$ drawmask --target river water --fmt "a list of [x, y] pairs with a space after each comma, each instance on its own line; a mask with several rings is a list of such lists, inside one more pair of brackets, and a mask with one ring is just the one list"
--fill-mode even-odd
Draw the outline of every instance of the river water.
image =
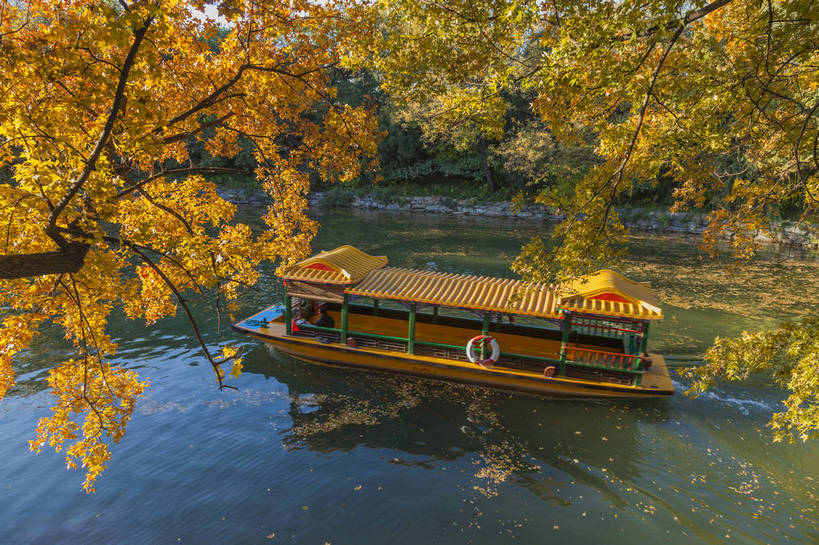
[[[616, 401], [552, 399], [302, 363], [232, 332], [206, 304], [196, 307], [210, 345], [241, 342], [245, 348], [245, 368], [233, 391], [220, 392], [181, 315], [150, 328], [115, 316], [110, 329], [120, 341], [119, 361], [152, 381], [93, 495], [81, 492], [82, 472], [66, 471], [62, 457], [49, 450], [34, 456], [26, 447], [38, 419], [47, 414], [51, 401], [44, 385], [47, 367], [67, 357], [68, 348], [56, 328], [17, 362], [18, 386], [0, 405], [0, 543], [297, 543], [301, 544], [434, 543], [646, 543], [819, 544], [819, 441], [806, 444], [773, 443], [766, 423], [786, 395], [758, 377], [743, 385], [724, 385], [695, 400], [680, 394], [687, 382], [674, 374], [678, 394], [666, 400]], [[669, 235], [635, 235], [623, 271], [636, 280], [650, 280], [659, 292], [666, 319], [652, 330], [651, 350], [668, 355], [671, 366], [682, 366], [699, 357], [715, 337], [773, 325], [815, 311], [819, 293], [819, 264], [813, 255], [788, 254], [778, 248], [732, 272], [699, 254], [696, 239]], [[523, 241], [542, 227], [536, 222], [440, 216], [317, 210], [322, 225], [314, 249], [353, 244], [372, 254], [388, 255], [392, 266], [505, 276]], [[239, 315], [245, 316], [279, 300], [278, 283], [268, 268], [259, 292], [245, 295]]]

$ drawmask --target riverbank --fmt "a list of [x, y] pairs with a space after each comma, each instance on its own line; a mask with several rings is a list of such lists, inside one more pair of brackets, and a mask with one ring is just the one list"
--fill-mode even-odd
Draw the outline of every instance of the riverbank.
[[[309, 197], [310, 206], [332, 207], [472, 216], [515, 218], [530, 220], [561, 221], [565, 217], [554, 209], [538, 204], [526, 204], [517, 208], [511, 201], [479, 202], [475, 199], [457, 199], [443, 196], [404, 196], [385, 198], [382, 193], [358, 195], [346, 192], [343, 199], [338, 198], [337, 192], [313, 192]], [[666, 210], [653, 210], [642, 208], [618, 208], [617, 212], [626, 227], [638, 231], [702, 234], [707, 226], [707, 215], [700, 213], [672, 213]], [[771, 236], [760, 233], [757, 237], [757, 241], [800, 247], [819, 249], [819, 226], [787, 222], [771, 223]], [[269, 202], [269, 197], [262, 192], [249, 189], [220, 189], [220, 195], [236, 204], [261, 205]]]

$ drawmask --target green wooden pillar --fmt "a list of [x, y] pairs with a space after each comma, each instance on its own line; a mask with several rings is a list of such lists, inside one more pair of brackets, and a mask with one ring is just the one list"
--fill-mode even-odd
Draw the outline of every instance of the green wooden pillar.
[[433, 323], [436, 324], [438, 323], [438, 314], [439, 310], [437, 305], [434, 305], [433, 308]]
[[341, 343], [345, 344], [347, 343], [348, 329], [348, 298], [345, 293], [344, 297], [341, 310]]
[[408, 343], [407, 353], [414, 354], [415, 344], [416, 313], [416, 306], [414, 303], [410, 305], [409, 318]]
[[[486, 312], [483, 314], [482, 329], [482, 335], [487, 336], [489, 332], [489, 329], [491, 321], [491, 314]], [[480, 345], [479, 355], [481, 359], [485, 359], [486, 355], [485, 351], [488, 344], [485, 340]]]
[[284, 316], [286, 328], [286, 334], [291, 336], [292, 332], [292, 309], [291, 311], [292, 303], [292, 297], [288, 295], [285, 295], [285, 301]]
[[640, 342], [640, 352], [643, 353], [647, 352], [647, 344], [649, 329], [649, 322], [645, 321], [643, 324], [643, 330]]
[[379, 300], [377, 299], [373, 299], [373, 316], [378, 316], [379, 308]]
[[[644, 365], [642, 355], [647, 353], [647, 344], [649, 328], [649, 321], [643, 321], [643, 329], [639, 344], [638, 358], [633, 359], [632, 370], [636, 371], [644, 370]], [[642, 375], [635, 375], [635, 385], [640, 386], [641, 384]]]
[[565, 376], [566, 366], [566, 356], [568, 344], [570, 339], [570, 335], [572, 323], [572, 315], [569, 313], [564, 313], [564, 317], [562, 337], [559, 368], [559, 373], [561, 376]]

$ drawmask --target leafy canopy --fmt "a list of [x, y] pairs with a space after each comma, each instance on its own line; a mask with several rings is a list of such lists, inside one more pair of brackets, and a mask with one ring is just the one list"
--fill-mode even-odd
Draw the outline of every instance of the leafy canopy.
[[[202, 16], [206, 2], [174, 0], [65, 0], [0, 1], [0, 167], [10, 168], [11, 180], [0, 185], [0, 305], [4, 310], [0, 332], [0, 398], [14, 384], [12, 357], [26, 348], [47, 321], [59, 325], [76, 348], [78, 356], [57, 364], [49, 376], [55, 403], [52, 415], [40, 421], [32, 448], [38, 450], [47, 443], [65, 453], [68, 466], [84, 465], [88, 491], [109, 460], [109, 443], [121, 439], [136, 401], [147, 385], [136, 373], [110, 361], [118, 348], [105, 327], [112, 309], [120, 306], [129, 317], [153, 322], [175, 313], [182, 306], [221, 385], [228, 365], [235, 376], [242, 370], [236, 349], [229, 346], [214, 354], [204, 343], [184, 297], [192, 293], [232, 311], [238, 288], [258, 281], [257, 264], [266, 259], [285, 264], [306, 255], [317, 225], [305, 215], [310, 175], [344, 182], [359, 174], [363, 158], [375, 155], [376, 123], [367, 106], [351, 107], [338, 102], [325, 70], [346, 65], [352, 46], [372, 29], [371, 14], [353, 2], [224, 0], [215, 3], [223, 22]], [[239, 139], [252, 147], [257, 166], [252, 173], [274, 200], [263, 219], [269, 228], [258, 234], [233, 220], [235, 207], [222, 199], [203, 175], [229, 171], [195, 164], [188, 150], [199, 139], [211, 155], [230, 157], [237, 153]], [[216, 132], [212, 138], [202, 139], [205, 130]]]
[[[625, 1], [454, 0], [445, 3], [429, 0], [382, 0], [387, 25], [378, 64], [384, 68], [385, 87], [396, 95], [419, 103], [434, 96], [440, 130], [462, 118], [486, 120], [485, 133], [497, 132], [503, 90], [519, 89], [532, 94], [531, 108], [563, 143], [572, 144], [593, 133], [601, 162], [592, 168], [566, 200], [556, 187], [546, 187], [536, 199], [559, 208], [565, 215], [550, 242], [539, 236], [528, 242], [512, 268], [531, 281], [562, 282], [616, 262], [623, 256], [628, 233], [618, 218], [614, 203], [630, 194], [638, 184], [666, 179], [674, 185], [675, 210], [708, 205], [712, 210], [702, 246], [713, 255], [727, 248], [737, 259], [751, 258], [757, 247], [757, 234], [771, 231], [770, 218], [779, 207], [797, 209], [816, 237], [819, 185], [819, 10], [812, 0], [760, 2], [753, 0], [675, 0]], [[787, 327], [748, 342], [718, 341], [695, 389], [710, 383], [707, 376], [743, 377], [746, 369], [774, 369], [776, 376], [795, 376], [798, 368], [762, 348], [765, 338], [781, 339]], [[803, 439], [819, 428], [817, 380], [784, 381], [794, 392], [786, 412], [773, 419], [778, 438], [791, 431]], [[817, 375], [817, 347], [803, 344], [798, 349], [775, 352], [807, 358], [806, 373]], [[794, 339], [810, 334], [811, 322], [802, 322], [793, 329]]]

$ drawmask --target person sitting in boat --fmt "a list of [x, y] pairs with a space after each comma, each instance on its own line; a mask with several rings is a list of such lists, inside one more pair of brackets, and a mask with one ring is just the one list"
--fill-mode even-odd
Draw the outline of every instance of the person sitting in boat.
[[327, 303], [321, 303], [318, 307], [319, 317], [314, 325], [321, 327], [335, 328], [334, 319], [327, 314]]

